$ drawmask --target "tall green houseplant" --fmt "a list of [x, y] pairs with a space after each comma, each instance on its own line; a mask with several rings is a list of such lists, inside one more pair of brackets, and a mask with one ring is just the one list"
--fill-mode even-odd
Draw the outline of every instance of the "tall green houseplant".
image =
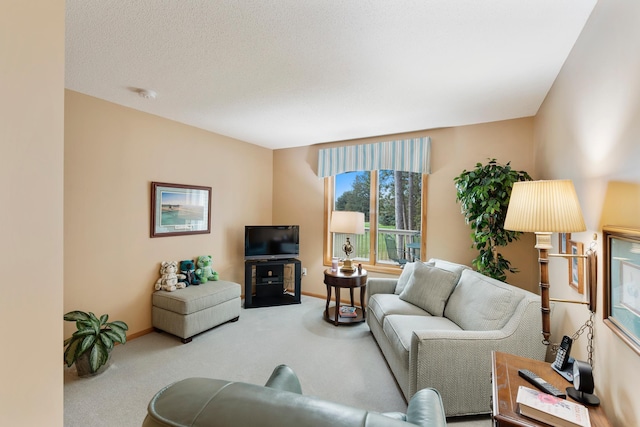
[[472, 247], [478, 250], [479, 254], [472, 262], [477, 271], [485, 275], [502, 281], [506, 280], [506, 272], [516, 273], [517, 269], [512, 267], [510, 262], [499, 253], [498, 249], [519, 238], [520, 232], [505, 230], [503, 227], [513, 184], [519, 181], [528, 181], [532, 179], [527, 172], [512, 169], [509, 162], [505, 164], [500, 164], [494, 159], [490, 159], [487, 164], [477, 163], [475, 169], [469, 171], [465, 170], [458, 176], [454, 180], [456, 188], [457, 201], [461, 203], [461, 208], [467, 222], [471, 227]]

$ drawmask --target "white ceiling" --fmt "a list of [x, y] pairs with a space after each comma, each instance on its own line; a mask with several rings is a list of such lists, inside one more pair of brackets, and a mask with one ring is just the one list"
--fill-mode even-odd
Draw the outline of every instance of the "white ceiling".
[[[494, 121], [535, 115], [598, 0], [176, 0], [66, 0], [66, 88], [82, 93], [258, 145], [275, 149], [403, 132]], [[158, 92], [155, 100], [141, 98], [135, 91], [138, 87]]]

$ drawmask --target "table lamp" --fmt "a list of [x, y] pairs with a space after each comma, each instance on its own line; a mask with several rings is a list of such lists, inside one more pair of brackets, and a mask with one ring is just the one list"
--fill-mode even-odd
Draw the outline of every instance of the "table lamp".
[[[364, 213], [348, 211], [332, 211], [330, 230], [332, 233], [355, 234], [364, 234]], [[349, 236], [347, 236], [342, 248], [345, 253], [346, 257], [340, 270], [346, 273], [352, 273], [355, 271], [350, 256], [354, 249], [350, 241]]]
[[523, 181], [514, 183], [503, 228], [507, 230], [526, 232], [534, 232], [536, 236], [536, 247], [539, 252], [540, 285], [543, 343], [549, 345], [550, 329], [549, 279], [548, 270], [548, 250], [552, 248], [551, 241], [551, 232], [565, 233], [585, 231], [586, 227], [575, 189], [571, 180], [544, 180], [542, 181]]

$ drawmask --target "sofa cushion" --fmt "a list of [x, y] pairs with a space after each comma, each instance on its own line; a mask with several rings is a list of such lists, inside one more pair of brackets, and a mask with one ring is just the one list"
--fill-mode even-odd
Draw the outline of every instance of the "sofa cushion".
[[370, 299], [367, 307], [369, 315], [372, 314], [377, 320], [380, 325], [382, 326], [385, 316], [392, 314], [417, 315], [430, 315], [420, 308], [412, 304], [402, 300], [395, 294], [375, 294]]
[[465, 330], [496, 330], [503, 327], [515, 310], [517, 305], [522, 299], [524, 295], [519, 289], [500, 281], [490, 278], [472, 270], [464, 270], [459, 282], [449, 299], [444, 314], [448, 318]]
[[383, 326], [383, 331], [397, 355], [402, 355], [402, 359], [406, 364], [408, 370], [409, 356], [409, 351], [411, 347], [411, 339], [414, 331], [427, 330], [460, 330], [460, 327], [450, 320], [446, 318], [426, 315], [388, 315], [385, 319]]
[[414, 271], [406, 286], [399, 296], [400, 299], [415, 305], [425, 310], [434, 316], [441, 316], [443, 315], [446, 302], [457, 283], [457, 278], [455, 274], [449, 271], [443, 270], [436, 267], [431, 267], [423, 263], [415, 263]]
[[406, 263], [403, 269], [401, 274], [398, 279], [394, 293], [398, 295], [403, 291], [410, 279], [413, 274], [415, 265], [419, 263], [424, 264], [431, 266], [435, 266], [435, 263], [430, 261], [426, 263], [419, 261], [414, 262]]

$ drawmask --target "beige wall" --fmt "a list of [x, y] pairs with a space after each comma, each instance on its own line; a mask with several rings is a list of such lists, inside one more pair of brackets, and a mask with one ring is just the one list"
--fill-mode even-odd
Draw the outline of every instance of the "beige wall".
[[[97, 315], [108, 313], [111, 319], [127, 321], [132, 335], [151, 329], [151, 296], [161, 261], [190, 259], [207, 254], [213, 256], [214, 268], [222, 279], [243, 283], [244, 224], [270, 224], [272, 212], [272, 151], [70, 91], [65, 91], [65, 166], [64, 175], [65, 241], [64, 310], [94, 311]], [[212, 225], [210, 234], [154, 238], [150, 238], [150, 187], [152, 181], [212, 187]], [[65, 336], [69, 336], [75, 328], [69, 322], [65, 327]]]
[[[602, 226], [612, 224], [640, 228], [640, 143], [640, 63], [637, 58], [640, 47], [640, 3], [633, 1], [600, 0], [536, 118], [535, 125], [537, 167], [544, 179], [565, 178], [573, 179], [581, 202], [588, 231], [572, 236], [587, 245], [591, 242], [593, 233], [598, 235], [598, 302], [596, 315], [594, 373], [596, 391], [610, 419], [618, 426], [640, 425], [640, 407], [637, 403], [637, 392], [640, 381], [640, 356], [618, 338], [602, 321], [603, 293]], [[571, 335], [589, 318], [585, 307], [556, 304], [552, 319], [552, 330], [556, 341], [564, 334]], [[550, 262], [551, 297], [575, 299], [579, 297], [567, 284], [567, 263], [559, 260]], [[575, 344], [572, 352], [578, 359], [587, 360], [587, 339], [583, 336]]]
[[[310, 274], [302, 281], [305, 292], [322, 295], [322, 181], [315, 176], [318, 146], [271, 151], [77, 94], [64, 91], [64, 1], [38, 0], [26, 3], [14, 1], [0, 5], [0, 25], [10, 37], [0, 39], [2, 54], [0, 72], [3, 160], [3, 196], [20, 209], [2, 209], [0, 216], [3, 269], [9, 272], [33, 272], [35, 249], [38, 255], [36, 281], [6, 281], [0, 307], [2, 324], [20, 323], [21, 327], [5, 329], [4, 342], [20, 344], [20, 352], [1, 352], [0, 425], [62, 426], [62, 373], [60, 368], [63, 333], [61, 314], [75, 308], [104, 313], [129, 322], [133, 334], [150, 328], [150, 295], [160, 260], [211, 254], [223, 278], [242, 282], [242, 228], [246, 223], [296, 222], [302, 226], [301, 257]], [[455, 200], [452, 179], [463, 170], [491, 157], [528, 171], [536, 178], [574, 178], [590, 231], [574, 236], [587, 244], [606, 222], [640, 227], [637, 213], [640, 175], [638, 171], [640, 129], [638, 52], [640, 4], [630, 1], [600, 0], [593, 14], [532, 127], [532, 119], [526, 119], [416, 133], [433, 137], [433, 172], [429, 180], [428, 257], [440, 257], [467, 263], [473, 258], [467, 229]], [[600, 272], [595, 364], [596, 390], [615, 425], [640, 425], [640, 409], [635, 403], [635, 385], [640, 382], [640, 358], [602, 324], [602, 278]], [[211, 235], [149, 239], [149, 185], [151, 180], [213, 186], [213, 222]], [[526, 236], [505, 254], [523, 271], [510, 281], [527, 288], [536, 288], [537, 270], [532, 238]], [[556, 305], [553, 318], [554, 335], [571, 334], [586, 318], [581, 307]], [[566, 264], [551, 262], [552, 296], [575, 297], [569, 287], [555, 285], [566, 281]], [[573, 351], [578, 358], [585, 358], [585, 339], [581, 337]], [[39, 331], [36, 341], [20, 336], [25, 328]], [[374, 138], [348, 142], [357, 143], [387, 139]], [[193, 156], [186, 162], [185, 151]]]
[[0, 143], [2, 147], [0, 229], [0, 249], [1, 269], [5, 272], [0, 300], [0, 319], [3, 345], [0, 354], [0, 426], [63, 426], [62, 353], [63, 233], [63, 143], [64, 30], [64, 0], [36, 0], [31, 2], [12, 1], [0, 3], [0, 95]]
[[[301, 224], [301, 258], [304, 267], [308, 268], [308, 276], [303, 278], [302, 289], [306, 294], [326, 296], [326, 289], [323, 283], [323, 235], [324, 181], [316, 176], [318, 149], [336, 145], [368, 143], [408, 137], [427, 136], [432, 137], [432, 172], [428, 180], [427, 258], [436, 257], [470, 265], [477, 253], [471, 249], [470, 227], [466, 224], [456, 201], [454, 178], [464, 170], [473, 168], [477, 162], [484, 163], [490, 158], [495, 158], [502, 163], [510, 162], [515, 169], [525, 170], [535, 177], [533, 157], [533, 118], [526, 118], [499, 122], [355, 140], [345, 142], [279, 150], [274, 152], [274, 175], [273, 216], [275, 222], [286, 223], [295, 222]], [[503, 253], [521, 272], [508, 278], [510, 282], [524, 288], [537, 292], [537, 265], [531, 236], [524, 234], [522, 240], [507, 247]]]

